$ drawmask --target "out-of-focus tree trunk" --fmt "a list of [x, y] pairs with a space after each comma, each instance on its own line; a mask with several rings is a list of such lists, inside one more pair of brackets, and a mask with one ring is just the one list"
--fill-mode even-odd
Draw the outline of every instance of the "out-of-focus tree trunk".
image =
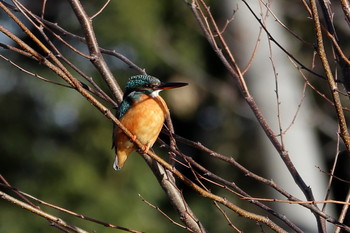
[[[260, 43], [252, 65], [246, 76], [253, 95], [268, 122], [276, 134], [279, 134], [278, 113], [278, 102], [280, 102], [280, 119], [283, 132], [292, 123], [303, 95], [303, 81], [300, 75], [285, 53], [271, 42], [271, 53], [267, 34], [263, 31], [260, 37]], [[312, 102], [307, 92], [295, 121], [289, 130], [283, 136], [283, 142], [295, 165], [306, 182], [312, 189], [316, 200], [323, 200], [326, 192], [326, 181], [324, 176], [317, 167], [325, 168], [318, 140], [313, 127]], [[260, 26], [257, 21], [243, 4], [232, 1], [222, 1], [222, 9], [226, 14], [226, 18], [231, 18], [233, 9], [238, 8], [235, 16], [234, 27], [228, 27], [234, 38], [229, 40], [234, 51], [239, 54], [241, 67], [246, 66], [252, 54], [258, 39]], [[268, 177], [292, 194], [303, 200], [305, 199], [303, 195], [277, 153], [275, 149], [262, 130], [259, 130], [260, 134], [259, 139], [262, 153], [254, 155], [260, 157], [257, 161], [265, 161], [261, 164], [267, 167], [263, 170], [269, 172]], [[309, 224], [316, 220], [309, 210], [303, 209], [295, 205], [276, 205], [280, 212], [286, 214], [307, 232], [317, 232], [316, 224]], [[287, 51], [292, 46], [289, 39], [289, 35], [269, 12], [265, 24], [269, 31]], [[283, 15], [283, 9], [278, 1], [274, 1], [271, 6], [273, 12], [279, 15]], [[260, 7], [258, 1], [248, 2], [260, 18]], [[267, 10], [262, 6], [263, 15]], [[278, 75], [274, 75], [274, 66]], [[236, 46], [236, 44], [244, 44], [245, 46]], [[276, 90], [279, 97], [277, 102], [276, 95]], [[280, 199], [281, 196], [274, 196]]]

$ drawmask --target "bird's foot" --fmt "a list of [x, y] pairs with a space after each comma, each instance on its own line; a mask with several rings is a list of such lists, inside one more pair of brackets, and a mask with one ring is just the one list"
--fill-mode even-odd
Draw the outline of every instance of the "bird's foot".
[[135, 142], [137, 138], [137, 137], [134, 133], [130, 139], [132, 142]]
[[142, 149], [140, 147], [139, 152], [143, 154], [147, 154], [150, 148], [149, 144], [145, 145], [144, 145]]

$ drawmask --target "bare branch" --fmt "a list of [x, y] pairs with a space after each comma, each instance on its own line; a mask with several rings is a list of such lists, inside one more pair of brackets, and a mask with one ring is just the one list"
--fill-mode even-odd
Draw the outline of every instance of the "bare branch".
[[166, 218], [172, 223], [177, 226], [179, 226], [179, 227], [187, 230], [191, 232], [194, 232], [191, 229], [185, 226], [178, 223], [174, 220], [158, 207], [148, 201], [139, 194], [138, 194], [142, 201], [156, 210]]
[[346, 19], [349, 25], [350, 23], [350, 5], [348, 1], [346, 0], [342, 0], [340, 1], [341, 3], [342, 9], [346, 18]]
[[344, 142], [348, 152], [350, 152], [350, 136], [348, 131], [344, 113], [342, 110], [342, 106], [336, 84], [330, 67], [327, 59], [323, 42], [321, 27], [318, 14], [316, 2], [315, 0], [311, 0], [311, 7], [313, 15], [313, 18], [315, 26], [317, 38], [317, 45], [318, 53], [322, 62], [323, 67], [325, 71], [330, 89], [332, 94], [333, 100], [334, 101], [341, 132], [341, 136]]
[[[25, 197], [29, 198], [39, 203], [49, 207], [60, 211], [76, 217], [82, 219], [96, 223], [102, 225], [106, 227], [113, 228], [129, 232], [136, 233], [141, 233], [143, 232], [139, 231], [123, 227], [108, 223], [98, 220], [82, 215], [55, 205], [49, 203], [39, 199], [33, 196], [18, 190], [19, 189], [14, 188], [7, 183], [6, 182], [4, 187], [9, 189], [19, 194], [21, 198], [26, 200], [26, 202], [29, 202]], [[30, 205], [34, 205], [35, 208], [40, 209], [39, 207], [32, 204]], [[0, 179], [4, 180], [1, 175], [0, 174]]]
[[110, 0], [107, 0], [104, 4], [99, 11], [98, 11], [92, 16], [89, 18], [92, 20], [102, 12], [107, 6], [110, 2]]
[[92, 57], [91, 61], [100, 72], [111, 90], [118, 103], [120, 103], [123, 95], [120, 87], [116, 81], [113, 75], [102, 56], [96, 37], [94, 33], [92, 24], [91, 20], [88, 16], [80, 2], [81, 1], [75, 0], [69, 0], [70, 3], [84, 31], [86, 40], [90, 53]]
[[56, 224], [70, 231], [78, 233], [86, 233], [88, 232], [84, 230], [75, 226], [73, 226], [67, 223], [63, 220], [53, 215], [47, 213], [30, 205], [19, 200], [1, 191], [0, 192], [0, 197], [5, 200], [12, 203], [17, 205], [24, 209], [29, 211], [51, 221]]
[[[220, 33], [219, 35], [219, 42], [223, 45], [223, 49], [230, 62], [226, 58], [221, 52], [219, 54], [216, 43], [211, 38], [207, 38], [210, 43], [214, 45], [214, 49], [221, 60], [227, 69], [231, 74], [237, 81], [241, 94], [244, 98], [254, 114], [260, 125], [271, 142], [278, 152], [293, 178], [295, 182], [303, 192], [308, 201], [314, 201], [313, 193], [310, 187], [306, 184], [294, 165], [290, 158], [288, 153], [279, 142], [278, 140], [266, 121], [253, 98], [250, 94], [244, 79], [241, 72], [225, 42], [224, 38], [220, 37]], [[200, 22], [203, 20], [200, 15], [196, 11], [202, 11], [197, 1], [193, 0], [191, 8], [195, 15], [196, 19]], [[200, 0], [211, 21], [211, 23], [214, 27], [217, 33], [219, 33], [219, 31], [216, 25], [216, 23], [211, 14], [208, 7], [203, 0]], [[264, 26], [252, 10], [247, 2], [243, 1], [252, 13], [266, 30]], [[315, 214], [316, 219], [319, 223], [323, 222], [319, 215]], [[204, 28], [204, 24], [200, 23], [204, 32], [210, 30], [208, 27]], [[323, 229], [323, 224], [319, 224], [320, 229]], [[269, 32], [267, 32], [271, 40], [272, 40]], [[205, 33], [205, 35], [209, 35], [209, 33]], [[324, 233], [324, 230], [320, 231]], [[314, 207], [318, 208], [317, 206]]]

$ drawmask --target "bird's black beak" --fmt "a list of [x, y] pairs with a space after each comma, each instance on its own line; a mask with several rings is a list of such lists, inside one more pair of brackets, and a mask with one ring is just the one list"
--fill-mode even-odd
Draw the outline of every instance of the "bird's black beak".
[[188, 83], [180, 82], [170, 82], [166, 83], [162, 83], [158, 86], [155, 88], [159, 90], [164, 90], [176, 88], [182, 87], [188, 85]]

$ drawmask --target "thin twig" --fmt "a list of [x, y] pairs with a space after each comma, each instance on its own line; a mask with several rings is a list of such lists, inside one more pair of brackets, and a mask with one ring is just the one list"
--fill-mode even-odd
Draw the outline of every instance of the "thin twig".
[[102, 12], [107, 6], [110, 2], [110, 0], [107, 0], [101, 8], [92, 16], [89, 18], [92, 20]]
[[318, 12], [316, 2], [315, 0], [310, 0], [314, 23], [316, 32], [317, 46], [318, 54], [320, 58], [325, 72], [327, 77], [328, 82], [332, 95], [340, 127], [340, 134], [342, 138], [348, 152], [350, 152], [350, 136], [347, 127], [345, 116], [342, 110], [342, 106], [338, 91], [337, 90], [337, 86], [335, 81], [329, 64], [327, 58], [323, 42], [323, 40], [320, 21], [319, 20]]
[[[333, 168], [336, 169], [334, 168], [336, 167], [332, 167], [331, 172], [327, 172], [323, 170], [318, 166], [315, 167], [318, 168], [320, 172], [321, 172], [327, 175], [332, 177], [333, 179], [337, 180], [346, 184], [350, 184], [350, 180], [343, 179], [339, 177], [334, 175], [334, 171]], [[329, 198], [324, 198], [327, 199]], [[330, 181], [329, 183], [331, 183]]]
[[245, 197], [243, 195], [242, 199], [253, 200], [257, 200], [267, 202], [275, 202], [293, 204], [317, 204], [330, 203], [334, 204], [345, 205], [349, 206], [350, 204], [348, 201], [329, 200], [317, 201], [292, 201], [288, 200], [272, 199], [269, 198]]
[[246, 5], [248, 9], [257, 21], [261, 26], [265, 32], [268, 36], [271, 41], [279, 48], [289, 57], [295, 61], [301, 68], [316, 76], [317, 77], [324, 79], [327, 79], [323, 76], [315, 72], [306, 66], [298, 59], [292, 54], [283, 47], [274, 37], [263, 24], [262, 20], [259, 18], [250, 6], [247, 1], [243, 0], [241, 1]]
[[191, 232], [194, 232], [191, 229], [179, 223], [174, 220], [158, 207], [154, 205], [141, 196], [141, 194], [138, 194], [138, 195], [141, 199], [144, 202], [148, 205], [156, 210], [166, 218], [172, 223], [177, 226], [179, 226], [179, 227], [187, 230]]
[[11, 64], [12, 65], [21, 71], [32, 76], [41, 80], [45, 82], [47, 82], [56, 85], [68, 88], [72, 88], [72, 87], [67, 85], [50, 80], [45, 78], [41, 76], [36, 73], [29, 71], [15, 63], [11, 60], [4, 56], [0, 54], [0, 57]]
[[33, 196], [19, 190], [9, 185], [5, 186], [3, 186], [18, 193], [21, 195], [31, 199], [41, 204], [60, 211], [68, 214], [78, 218], [86, 220], [92, 222], [102, 225], [106, 227], [113, 228], [129, 232], [136, 233], [143, 233], [140, 231], [134, 230], [129, 228], [123, 227], [108, 223], [98, 220], [79, 214], [76, 213], [72, 211], [52, 204], [39, 199]]
[[29, 211], [53, 222], [58, 225], [68, 229], [71, 231], [78, 233], [88, 233], [88, 232], [82, 229], [75, 226], [73, 226], [69, 224], [60, 218], [57, 217], [53, 215], [47, 213], [30, 205], [15, 198], [1, 191], [0, 192], [0, 198], [17, 205], [23, 208], [24, 209]]
[[[289, 155], [287, 151], [281, 145], [270, 127], [263, 116], [253, 97], [250, 94], [247, 86], [243, 76], [228, 47], [224, 38], [219, 35], [219, 41], [222, 45], [222, 50], [224, 51], [225, 57], [222, 51], [218, 49], [218, 45], [210, 37], [210, 33], [206, 31], [211, 31], [210, 27], [206, 27], [203, 21], [203, 16], [204, 14], [197, 0], [193, 0], [192, 3], [191, 8], [197, 20], [205, 33], [206, 37], [221, 60], [224, 65], [234, 78], [237, 82], [242, 95], [251, 109], [263, 130], [279, 154], [288, 169], [294, 180], [304, 194], [308, 201], [314, 201], [314, 197], [311, 188], [306, 184], [291, 160]], [[199, 0], [201, 4], [206, 12], [214, 29], [218, 33], [219, 31], [216, 23], [211, 13], [209, 8], [203, 0]], [[264, 26], [246, 1], [242, 0], [251, 12], [256, 18], [267, 33], [271, 41], [270, 34]], [[317, 222], [323, 221], [318, 214], [314, 214]], [[316, 205], [315, 208], [319, 208]]]
[[105, 61], [103, 57], [94, 32], [91, 19], [88, 16], [84, 9], [79, 0], [69, 0], [69, 4], [70, 3], [84, 31], [86, 42], [92, 57], [91, 61], [101, 74], [104, 80], [105, 80], [117, 101], [119, 103], [122, 101], [123, 93], [120, 87], [116, 81], [113, 75]]
[[[343, 223], [348, 211], [350, 203], [350, 187], [349, 189], [344, 202], [343, 207], [339, 216], [338, 221], [342, 223]], [[337, 227], [334, 233], [339, 233], [341, 229], [341, 227]]]
[[[337, 144], [336, 151], [333, 163], [329, 177], [325, 199], [326, 200], [328, 199], [331, 193], [331, 186], [333, 182], [334, 174], [336, 167], [339, 155], [339, 145], [340, 141], [339, 132], [337, 135]], [[326, 203], [325, 203], [322, 208], [322, 211], [325, 211], [326, 207]], [[319, 169], [321, 170], [320, 167]], [[338, 127], [339, 129], [339, 126]]]
[[[119, 53], [114, 50], [110, 50], [103, 48], [100, 47], [101, 53], [106, 54], [113, 56], [117, 58], [129, 66], [137, 71], [142, 74], [146, 74], [145, 70], [141, 68], [134, 63], [126, 57], [123, 55]], [[38, 18], [40, 20], [47, 26], [57, 31], [62, 36], [67, 36], [73, 39], [81, 42], [86, 43], [86, 39], [84, 38], [67, 31], [61, 27], [57, 24], [44, 19]]]
[[[177, 141], [193, 147], [207, 153], [212, 157], [217, 158], [232, 165], [236, 167], [244, 173], [244, 175], [252, 178], [258, 181], [271, 187], [292, 201], [300, 202], [300, 206], [301, 205], [307, 208], [312, 212], [320, 216], [329, 222], [339, 226], [346, 227], [344, 224], [340, 223], [332, 217], [319, 210], [318, 207], [313, 204], [307, 204], [295, 197], [283, 189], [271, 180], [262, 177], [250, 171], [246, 168], [237, 162], [234, 158], [225, 156], [211, 150], [200, 143], [189, 140], [177, 135], [174, 135]], [[232, 187], [236, 187], [234, 183], [226, 181], [222, 177], [217, 177], [212, 173], [207, 171], [205, 174], [212, 178], [216, 178], [226, 185]], [[247, 197], [250, 195], [242, 193], [242, 195]], [[192, 162], [190, 156], [187, 160]], [[309, 201], [307, 202], [311, 203], [314, 201]], [[281, 218], [284, 219], [285, 217]]]
[[[175, 139], [180, 142], [202, 151], [208, 154], [212, 157], [223, 161], [235, 166], [243, 172], [245, 176], [255, 179], [260, 182], [268, 185], [275, 189], [290, 200], [300, 200], [294, 197], [273, 182], [257, 175], [245, 168], [232, 158], [219, 154], [211, 150], [199, 143], [194, 142], [174, 134]], [[233, 182], [228, 181], [221, 177], [208, 170], [194, 160], [190, 157], [178, 151], [174, 151], [177, 155], [181, 156], [184, 160], [193, 165], [203, 173], [207, 177], [209, 177], [214, 180], [207, 179], [203, 176], [202, 178], [209, 182], [227, 190], [232, 193], [240, 197], [250, 197], [250, 195], [245, 192], [240, 188]], [[269, 213], [273, 215], [283, 221], [295, 231], [300, 233], [304, 231], [299, 228], [285, 216], [274, 211], [274, 210], [258, 201], [252, 201], [251, 203], [259, 207]], [[233, 191], [228, 187], [234, 188], [237, 192]], [[167, 145], [163, 142], [162, 142], [165, 147]], [[218, 183], [214, 182], [213, 180], [217, 181]], [[312, 209], [313, 207], [308, 206]], [[170, 147], [167, 148], [171, 149]], [[189, 168], [189, 166], [186, 167]]]

